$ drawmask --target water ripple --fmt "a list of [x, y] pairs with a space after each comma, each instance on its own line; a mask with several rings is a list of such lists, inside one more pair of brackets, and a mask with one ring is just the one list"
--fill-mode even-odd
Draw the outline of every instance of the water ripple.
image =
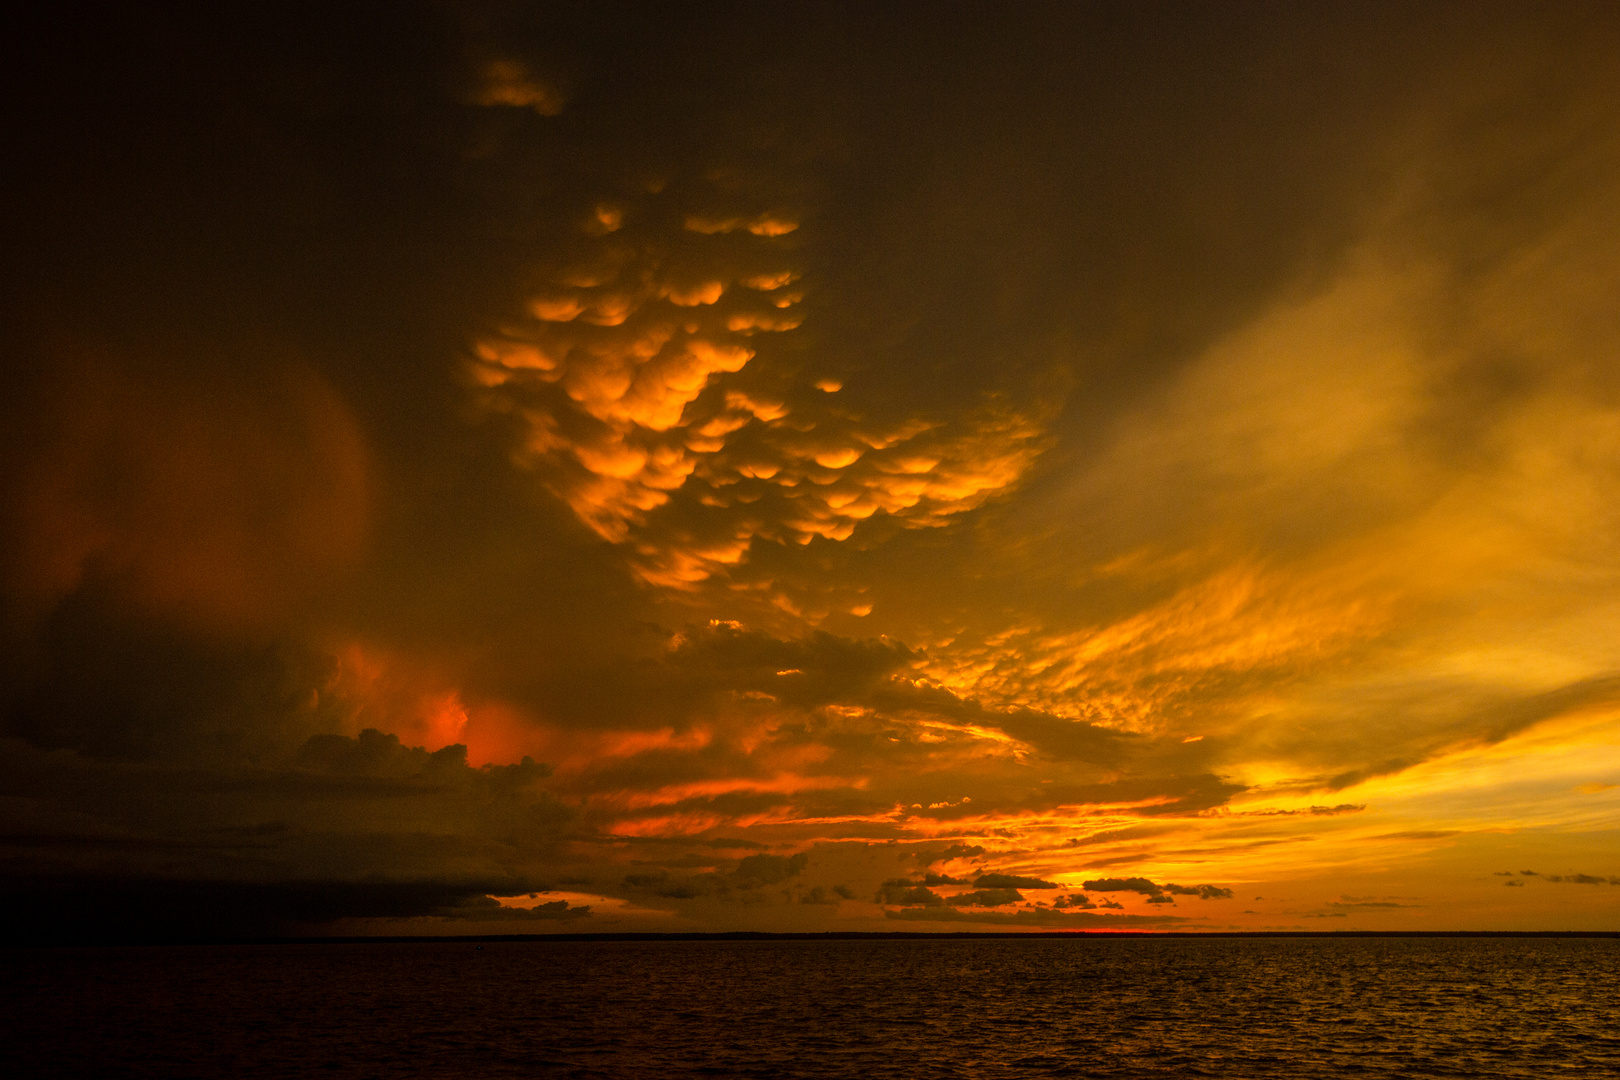
[[1179, 939], [1091, 937], [1066, 939], [615, 942], [545, 942], [246, 946], [12, 951], [5, 956], [5, 1009], [19, 1033], [0, 1049], [7, 1075], [441, 1077], [695, 1078], [700, 1077], [992, 1080], [1031, 1077], [1139, 1078], [1515, 1077], [1620, 1075], [1620, 1046], [1611, 1017], [1620, 993], [1620, 941], [1609, 939]]

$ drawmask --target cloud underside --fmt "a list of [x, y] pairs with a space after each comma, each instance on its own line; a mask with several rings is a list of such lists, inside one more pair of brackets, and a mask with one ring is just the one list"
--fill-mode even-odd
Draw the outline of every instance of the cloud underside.
[[[756, 545], [791, 548], [850, 539], [862, 524], [914, 528], [941, 527], [1018, 482], [1045, 443], [1042, 420], [1052, 409], [993, 395], [923, 412], [844, 390], [842, 364], [817, 364], [794, 337], [814, 303], [793, 215], [771, 208], [772, 184], [766, 175], [757, 188], [697, 184], [617, 193], [591, 210], [571, 258], [549, 261], [536, 271], [544, 288], [495, 335], [475, 341], [467, 368], [479, 406], [518, 424], [515, 460], [559, 496], [599, 535], [624, 547], [631, 569], [650, 586], [689, 591], [715, 579], [762, 593], [766, 600], [814, 622], [830, 613], [825, 601], [808, 599], [759, 565]], [[871, 607], [855, 595], [835, 601], [845, 613], [865, 614]]]

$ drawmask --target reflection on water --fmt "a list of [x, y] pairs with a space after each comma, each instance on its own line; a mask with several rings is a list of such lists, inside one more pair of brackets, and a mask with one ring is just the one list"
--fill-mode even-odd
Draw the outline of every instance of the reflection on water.
[[17, 1033], [0, 1050], [8, 1075], [260, 1076], [821, 1077], [1444, 1077], [1618, 1076], [1620, 1056], [1612, 1009], [1620, 997], [1620, 939], [1221, 939], [1078, 937], [1065, 939], [447, 943], [34, 950], [7, 952], [5, 1010]]

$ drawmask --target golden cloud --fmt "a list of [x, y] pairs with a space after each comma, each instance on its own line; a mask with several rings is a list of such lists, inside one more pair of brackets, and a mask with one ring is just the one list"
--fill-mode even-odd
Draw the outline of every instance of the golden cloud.
[[948, 419], [867, 419], [837, 402], [843, 379], [792, 377], [788, 352], [764, 340], [799, 328], [804, 291], [781, 292], [800, 277], [795, 248], [782, 239], [798, 227], [778, 212], [725, 216], [685, 215], [680, 233], [670, 234], [660, 197], [654, 194], [637, 211], [615, 210], [613, 235], [604, 235], [576, 261], [551, 270], [545, 291], [530, 301], [527, 316], [476, 342], [468, 369], [484, 407], [518, 418], [526, 430], [518, 456], [601, 537], [629, 547], [637, 576], [651, 585], [688, 590], [742, 563], [757, 540], [788, 544], [848, 540], [859, 524], [881, 513], [910, 527], [938, 526], [1016, 484], [1045, 444], [1040, 416], [996, 397]]

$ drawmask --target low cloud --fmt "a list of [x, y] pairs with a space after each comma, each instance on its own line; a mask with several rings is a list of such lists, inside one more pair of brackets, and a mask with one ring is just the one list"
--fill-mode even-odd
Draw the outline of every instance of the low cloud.
[[1241, 812], [1243, 816], [1269, 817], [1310, 816], [1335, 816], [1363, 812], [1366, 808], [1365, 804], [1346, 804], [1330, 806], [1314, 805], [1304, 809], [1267, 809]]
[[938, 862], [959, 859], [973, 859], [984, 855], [986, 850], [983, 846], [957, 843], [938, 851], [930, 852], [926, 857], [925, 865], [931, 865]]
[[803, 870], [808, 860], [808, 855], [801, 853], [790, 857], [767, 854], [751, 855], [741, 859], [730, 873], [717, 872], [685, 877], [675, 877], [664, 871], [627, 874], [623, 880], [623, 886], [632, 895], [645, 895], [673, 900], [688, 900], [702, 898], [725, 899], [752, 899], [763, 887], [779, 885], [796, 876]]
[[945, 901], [931, 889], [920, 883], [909, 879], [894, 879], [885, 882], [880, 886], [874, 898], [874, 902], [884, 904], [939, 906]]
[[885, 911], [888, 919], [908, 921], [972, 923], [1015, 927], [1022, 926], [1055, 929], [1093, 929], [1165, 926], [1185, 921], [1181, 916], [1103, 915], [1085, 911], [1074, 913], [1043, 908], [1027, 908], [1012, 912], [996, 912], [949, 907], [943, 908], [918, 908]]
[[973, 883], [978, 888], [1031, 889], [1039, 890], [1060, 888], [1058, 884], [1036, 878], [997, 873], [980, 875]]
[[799, 896], [799, 903], [804, 904], [830, 906], [836, 906], [844, 899], [853, 899], [853, 892], [844, 886], [836, 886], [831, 889], [818, 885], [807, 890]]
[[998, 907], [1022, 902], [1024, 898], [1015, 888], [990, 888], [977, 890], [949, 897], [945, 901], [946, 905], [962, 907]]
[[577, 922], [592, 916], [591, 908], [556, 900], [531, 909], [505, 908], [489, 895], [509, 892], [517, 880], [314, 881], [234, 880], [195, 877], [115, 876], [87, 873], [67, 875], [35, 874], [25, 885], [14, 878], [0, 886], [0, 900], [12, 921], [5, 934], [9, 941], [32, 944], [185, 940], [273, 936], [327, 932], [340, 920], [414, 920], [418, 931], [456, 932], [456, 927], [470, 922], [537, 923]]
[[[1552, 883], [1564, 883], [1590, 885], [1620, 885], [1620, 876], [1607, 876], [1576, 873], [1561, 875], [1542, 874], [1529, 870], [1522, 870], [1518, 872], [1519, 878], [1533, 878]], [[1510, 886], [1522, 886], [1526, 882], [1517, 878], [1503, 883]], [[1509, 877], [1514, 873], [1511, 871], [1495, 872], [1493, 876]]]
[[565, 900], [542, 902], [526, 908], [501, 905], [499, 901], [487, 896], [472, 899], [460, 904], [435, 912], [443, 917], [465, 921], [543, 922], [552, 921], [571, 921], [589, 917], [593, 913], [590, 905], [571, 905]]
[[1185, 886], [1167, 883], [1162, 885], [1140, 877], [1126, 878], [1107, 878], [1088, 880], [1082, 883], [1082, 888], [1090, 892], [1132, 892], [1144, 895], [1149, 903], [1173, 903], [1173, 896], [1191, 896], [1207, 900], [1232, 898], [1233, 894], [1231, 889], [1211, 885]]

